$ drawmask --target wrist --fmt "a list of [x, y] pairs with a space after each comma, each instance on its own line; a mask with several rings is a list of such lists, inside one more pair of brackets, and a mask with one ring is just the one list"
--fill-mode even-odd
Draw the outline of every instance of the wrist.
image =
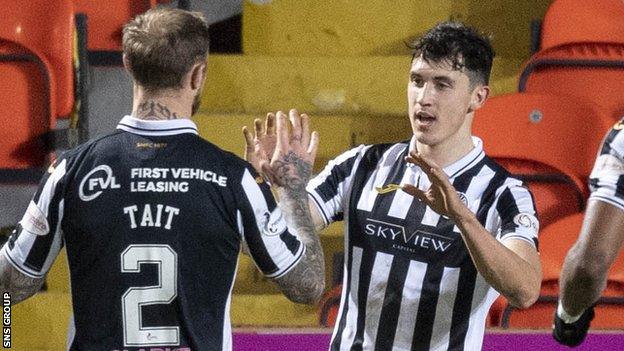
[[449, 217], [460, 227], [466, 226], [475, 221], [477, 221], [476, 215], [465, 206], [463, 206], [457, 211], [452, 212]]

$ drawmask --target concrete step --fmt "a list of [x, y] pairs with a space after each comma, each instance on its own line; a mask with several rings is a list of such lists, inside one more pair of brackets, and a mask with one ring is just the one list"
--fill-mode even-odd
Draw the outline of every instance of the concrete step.
[[355, 1], [333, 0], [328, 1], [300, 0], [296, 1], [274, 1], [264, 5], [245, 2], [243, 14], [243, 51], [248, 55], [293, 56], [355, 56], [400, 55], [405, 51], [405, 43], [422, 34], [437, 23], [451, 18], [464, 21], [491, 35], [494, 46], [499, 55], [509, 57], [528, 58], [530, 49], [530, 20], [542, 19], [550, 1], [538, 0], [516, 1], [501, 0], [487, 1], [463, 0], [405, 0], [385, 1], [367, 0]]
[[[211, 55], [208, 60], [208, 75], [201, 102], [200, 112], [204, 114], [217, 113], [244, 113], [262, 115], [269, 111], [284, 110], [295, 108], [314, 115], [324, 114], [397, 115], [405, 116], [407, 112], [407, 100], [406, 93], [411, 57], [407, 52], [400, 56], [336, 57], [286, 57], [227, 55]], [[523, 60], [515, 58], [497, 58], [494, 62], [491, 83], [493, 96], [516, 91], [516, 78]]]

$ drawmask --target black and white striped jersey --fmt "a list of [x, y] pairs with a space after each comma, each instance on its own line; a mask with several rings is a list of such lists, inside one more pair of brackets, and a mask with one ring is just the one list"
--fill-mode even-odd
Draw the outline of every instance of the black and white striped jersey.
[[590, 199], [594, 199], [606, 202], [624, 210], [624, 119], [615, 124], [612, 129], [608, 132], [598, 153], [596, 161], [590, 177], [590, 188], [591, 192]]
[[[308, 192], [327, 223], [345, 219], [345, 259], [343, 289], [340, 308], [332, 339], [331, 350], [475, 350], [481, 349], [487, 313], [492, 303], [499, 295], [476, 270], [454, 221], [438, 214], [418, 200], [397, 188], [400, 183], [411, 183], [424, 190], [431, 186], [427, 177], [418, 167], [403, 161], [411, 145], [407, 141], [402, 143], [361, 146], [344, 153], [329, 163], [325, 169], [308, 184]], [[538, 222], [532, 196], [525, 186], [484, 154], [481, 139], [474, 138], [475, 148], [467, 155], [444, 169], [462, 199], [488, 231], [500, 241], [512, 239], [523, 240], [537, 246]]]
[[279, 277], [300, 261], [306, 247], [287, 226], [268, 186], [248, 163], [200, 138], [191, 120], [145, 121], [126, 116], [120, 121], [116, 132], [79, 146], [60, 157], [48, 171], [22, 220], [1, 252], [15, 267], [28, 276], [41, 277], [45, 275], [63, 245], [67, 247], [75, 324], [75, 333], [70, 350], [231, 350], [230, 301], [241, 241], [245, 241], [256, 264], [267, 277]]

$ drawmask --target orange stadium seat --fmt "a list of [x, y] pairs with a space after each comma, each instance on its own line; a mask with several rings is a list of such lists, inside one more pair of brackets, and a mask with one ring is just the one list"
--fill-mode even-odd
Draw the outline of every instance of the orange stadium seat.
[[624, 43], [573, 43], [553, 47], [539, 52], [531, 57], [524, 67], [520, 76], [518, 88], [519, 92], [535, 93], [562, 94], [582, 97], [606, 108], [613, 121], [619, 120], [624, 114], [624, 101], [621, 93], [624, 89]]
[[[562, 96], [538, 94], [509, 94], [491, 98], [476, 114], [473, 126], [473, 134], [483, 139], [486, 153], [498, 161], [513, 174], [525, 181], [533, 192], [542, 228], [555, 220], [568, 214], [582, 211], [588, 194], [586, 179], [591, 171], [596, 154], [603, 136], [612, 124], [604, 111], [597, 107], [578, 99]], [[586, 127], [588, 119], [592, 121], [590, 129]]]
[[620, 0], [600, 0], [590, 1], [568, 0], [556, 0], [550, 6], [545, 15], [541, 30], [541, 50], [532, 56], [524, 66], [519, 79], [518, 92], [536, 93], [563, 94], [583, 97], [606, 108], [614, 120], [619, 120], [624, 114], [624, 103], [620, 92], [624, 90], [624, 19], [624, 2]]
[[545, 50], [561, 45], [575, 43], [615, 43], [624, 44], [624, 20], [624, 2], [620, 0], [595, 0], [591, 1], [569, 0], [556, 0], [549, 7], [544, 17], [541, 32], [542, 37], [540, 49]]
[[42, 0], [36, 0], [20, 2], [11, 0], [0, 0], [0, 7], [3, 11], [3, 18], [0, 22], [0, 41], [19, 44], [24, 49], [12, 48], [16, 50], [34, 55], [45, 68], [49, 77], [50, 101], [51, 120], [58, 117], [67, 117], [71, 114], [74, 103], [74, 70], [72, 62], [74, 25], [73, 6], [71, 0], [57, 0], [52, 7], [48, 1]]
[[144, 12], [160, 3], [167, 3], [171, 1], [167, 0], [114, 0], [104, 1], [82, 0], [75, 0], [74, 3], [76, 13], [85, 13], [88, 18], [88, 49], [92, 51], [121, 51], [121, 44], [122, 28], [124, 24], [137, 15]]
[[6, 127], [0, 131], [0, 168], [21, 174], [31, 169], [43, 166], [45, 162], [49, 144], [47, 132], [54, 128], [56, 118], [69, 116], [73, 110], [74, 100], [74, 89], [72, 55], [74, 20], [71, 0], [59, 0], [51, 7], [47, 1], [41, 0], [18, 2], [7, 0], [0, 0], [0, 6], [3, 10], [3, 19], [0, 24], [0, 100], [5, 101], [5, 110], [2, 117], [2, 125]]
[[[583, 214], [579, 213], [561, 219], [544, 229], [540, 235], [540, 247], [543, 275], [540, 296], [535, 305], [525, 310], [517, 310], [508, 305], [505, 309], [502, 318], [502, 327], [507, 328], [547, 328], [551, 326], [554, 311], [556, 307], [559, 290], [558, 282], [562, 265], [568, 251], [576, 241], [583, 222]], [[622, 266], [624, 266], [624, 255], [620, 255], [617, 259], [615, 264], [609, 272], [607, 286], [596, 308], [596, 317], [591, 327], [598, 328], [624, 328], [624, 321], [621, 317], [624, 312], [624, 280], [622, 280]]]
[[49, 77], [41, 62], [32, 54], [23, 53], [23, 48], [15, 44], [4, 42], [0, 44], [0, 101], [5, 101], [4, 110], [0, 117], [0, 143], [0, 169], [23, 172], [27, 169], [44, 165], [47, 148], [44, 136], [49, 129], [50, 123], [50, 103], [48, 85]]

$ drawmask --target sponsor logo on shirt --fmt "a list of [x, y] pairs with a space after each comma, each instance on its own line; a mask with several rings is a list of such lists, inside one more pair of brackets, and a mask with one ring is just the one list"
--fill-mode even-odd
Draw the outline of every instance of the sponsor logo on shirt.
[[45, 215], [41, 210], [35, 203], [31, 201], [27, 209], [23, 218], [20, 222], [22, 228], [33, 234], [41, 236], [48, 234], [50, 230], [49, 225], [47, 219]]
[[109, 189], [118, 189], [122, 186], [118, 183], [113, 175], [112, 169], [107, 165], [100, 165], [89, 172], [81, 181], [79, 187], [79, 195], [80, 199], [86, 202], [91, 201], [101, 195], [104, 190]]
[[392, 247], [399, 250], [413, 252], [417, 250], [427, 250], [440, 252], [444, 252], [453, 244], [453, 238], [442, 235], [429, 232], [422, 229], [418, 229], [410, 233], [403, 226], [373, 219], [368, 218], [365, 225], [365, 234], [371, 237], [384, 240], [392, 243]]

